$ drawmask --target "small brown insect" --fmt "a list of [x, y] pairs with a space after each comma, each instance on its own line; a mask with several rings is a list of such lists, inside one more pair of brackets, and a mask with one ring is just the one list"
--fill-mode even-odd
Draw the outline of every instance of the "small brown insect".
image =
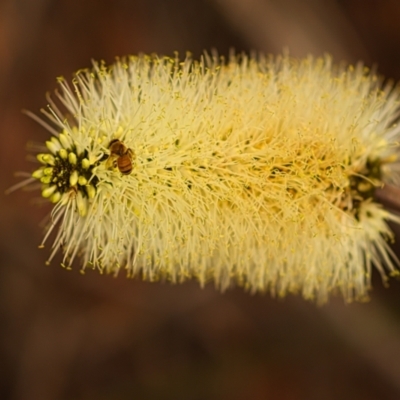
[[126, 147], [119, 139], [113, 139], [109, 145], [110, 154], [106, 164], [111, 165], [115, 168], [116, 166], [122, 174], [127, 175], [131, 173], [133, 168], [132, 161], [134, 157], [134, 153], [131, 149]]

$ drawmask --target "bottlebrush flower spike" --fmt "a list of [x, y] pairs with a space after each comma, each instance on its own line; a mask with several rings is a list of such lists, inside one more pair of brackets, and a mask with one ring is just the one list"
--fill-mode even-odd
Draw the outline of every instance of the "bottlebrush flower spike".
[[301, 292], [304, 297], [325, 301], [331, 291], [340, 291], [346, 300], [364, 299], [370, 287], [372, 264], [383, 274], [396, 272], [398, 261], [386, 242], [393, 237], [386, 221], [400, 222], [400, 218], [386, 210], [373, 199], [374, 189], [388, 182], [399, 182], [397, 155], [400, 129], [395, 123], [398, 117], [400, 94], [389, 85], [382, 87], [379, 79], [360, 64], [355, 67], [334, 67], [329, 57], [297, 60], [284, 56], [274, 58], [234, 56], [227, 61], [206, 55], [201, 61], [153, 56], [138, 56], [119, 60], [111, 67], [95, 63], [93, 69], [76, 72], [71, 86], [60, 78], [61, 91], [57, 96], [66, 113], [52, 99], [46, 114], [55, 129], [43, 122], [53, 135], [37, 158], [42, 165], [31, 175], [42, 183], [42, 196], [53, 202], [52, 221], [43, 244], [54, 228], [58, 228], [49, 261], [62, 249], [64, 266], [70, 267], [77, 256], [82, 259], [83, 270], [89, 266], [102, 272], [115, 273], [124, 268], [129, 276], [139, 276], [152, 281], [163, 278], [176, 282], [195, 277], [203, 284], [212, 279], [221, 290], [235, 283], [253, 291], [266, 291], [281, 296], [289, 292]]

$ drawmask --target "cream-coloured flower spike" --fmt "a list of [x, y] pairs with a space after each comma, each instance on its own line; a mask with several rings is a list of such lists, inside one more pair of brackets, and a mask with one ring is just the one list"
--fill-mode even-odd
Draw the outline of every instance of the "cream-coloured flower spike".
[[400, 218], [387, 211], [373, 199], [374, 188], [399, 180], [397, 158], [400, 128], [394, 124], [399, 114], [400, 93], [389, 86], [381, 88], [381, 81], [364, 67], [334, 67], [329, 57], [297, 60], [284, 56], [274, 58], [235, 56], [225, 62], [222, 58], [206, 56], [200, 61], [152, 56], [138, 56], [119, 60], [110, 67], [95, 62], [93, 69], [76, 72], [71, 86], [63, 79], [59, 80], [61, 91], [57, 96], [66, 113], [50, 99], [49, 111], [44, 112], [56, 128], [43, 123], [53, 133], [45, 151], [37, 156], [42, 166], [31, 175], [42, 183], [42, 196], [53, 201], [52, 222], [43, 244], [54, 228], [58, 229], [49, 262], [61, 247], [64, 254], [63, 265], [69, 268], [79, 255], [83, 270], [88, 267], [112, 274], [124, 268], [129, 276], [139, 276], [152, 281], [162, 278], [177, 282], [194, 277], [204, 284], [211, 279], [221, 290], [238, 283], [253, 292], [264, 291], [281, 296], [289, 292], [300, 292], [305, 297], [324, 302], [331, 291], [340, 291], [346, 300], [365, 298], [370, 286], [372, 266], [376, 266], [382, 275], [397, 272], [397, 260], [386, 241], [393, 238], [386, 221], [400, 222]]

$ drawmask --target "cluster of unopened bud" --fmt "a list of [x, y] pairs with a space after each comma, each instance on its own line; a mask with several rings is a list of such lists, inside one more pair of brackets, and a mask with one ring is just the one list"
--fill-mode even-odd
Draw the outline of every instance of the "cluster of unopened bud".
[[359, 209], [361, 205], [366, 200], [373, 198], [374, 196], [375, 189], [383, 185], [382, 180], [382, 170], [381, 172], [382, 161], [378, 159], [372, 160], [368, 159], [363, 169], [357, 174], [350, 176], [348, 192], [352, 199], [352, 212], [357, 220], [359, 219]]
[[50, 153], [41, 153], [37, 155], [37, 159], [43, 165], [33, 172], [32, 176], [37, 179], [43, 184], [42, 189], [42, 196], [49, 199], [53, 203], [61, 202], [66, 204], [71, 195], [76, 198], [77, 210], [81, 216], [85, 216], [87, 212], [87, 200], [95, 197], [97, 180], [93, 175], [93, 169], [97, 164], [96, 160], [90, 160], [86, 151], [78, 151], [68, 134], [64, 133], [60, 133], [58, 137], [53, 137], [45, 143]]

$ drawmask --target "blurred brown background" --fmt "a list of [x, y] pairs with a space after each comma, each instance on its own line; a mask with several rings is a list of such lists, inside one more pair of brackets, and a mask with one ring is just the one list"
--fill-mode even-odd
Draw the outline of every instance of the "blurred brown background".
[[[269, 295], [252, 296], [237, 288], [221, 295], [210, 284], [203, 290], [194, 281], [178, 286], [145, 283], [91, 273], [81, 276], [77, 268], [70, 272], [64, 270], [54, 261], [50, 267], [43, 265], [49, 250], [37, 250], [43, 234], [39, 224], [50, 209], [49, 203], [34, 204], [39, 193], [19, 191], [7, 196], [0, 194], [0, 398], [21, 400], [74, 399], [189, 399], [283, 399], [287, 400], [352, 399], [400, 399], [400, 283], [391, 279], [389, 289], [384, 289], [377, 273], [370, 303], [346, 306], [338, 297], [321, 309], [297, 297], [271, 299]], [[379, 72], [390, 78], [400, 79], [400, 2], [396, 0], [370, 1], [350, 0], [0, 0], [0, 192], [17, 182], [13, 171], [31, 171], [34, 166], [26, 160], [26, 144], [30, 139], [39, 142], [48, 139], [48, 132], [20, 112], [24, 108], [36, 113], [46, 105], [45, 92], [55, 90], [57, 76], [71, 77], [73, 71], [90, 65], [91, 59], [103, 59], [111, 63], [115, 56], [145, 52], [156, 52], [169, 55], [176, 50], [183, 54], [189, 49], [197, 57], [206, 49], [216, 48], [224, 55], [233, 47], [238, 51], [259, 50], [276, 53], [288, 46], [292, 55], [332, 53], [336, 61], [354, 62], [361, 58], [369, 65], [377, 65]]]

